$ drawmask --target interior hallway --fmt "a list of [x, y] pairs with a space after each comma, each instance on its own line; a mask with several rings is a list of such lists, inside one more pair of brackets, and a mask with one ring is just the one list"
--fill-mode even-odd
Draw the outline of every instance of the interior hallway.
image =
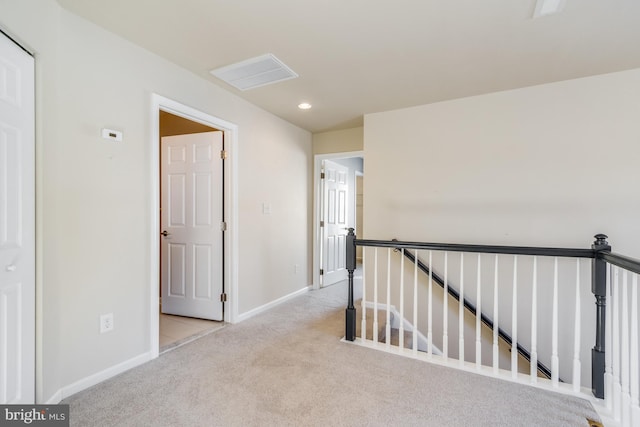
[[365, 348], [340, 341], [344, 333], [344, 312], [347, 295], [346, 282], [315, 291], [310, 291], [241, 323], [233, 324], [165, 354], [161, 357], [66, 399], [63, 403], [69, 403], [71, 426], [277, 426], [399, 425], [442, 426], [506, 426], [585, 427], [587, 418], [598, 418], [590, 403], [584, 400], [481, 376]]

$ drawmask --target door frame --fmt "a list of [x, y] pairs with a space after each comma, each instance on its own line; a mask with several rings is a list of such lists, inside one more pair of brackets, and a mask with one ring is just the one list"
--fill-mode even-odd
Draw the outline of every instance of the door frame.
[[[34, 50], [20, 38], [7, 30], [4, 26], [0, 26], [0, 36], [30, 57], [29, 72], [30, 76], [28, 94], [30, 111], [29, 130], [23, 133], [24, 146], [29, 148], [19, 149], [20, 166], [26, 168], [28, 179], [21, 181], [25, 176], [24, 170], [20, 172], [21, 176], [19, 219], [23, 226], [21, 237], [29, 236], [31, 248], [21, 254], [28, 268], [23, 277], [26, 288], [30, 289], [30, 295], [23, 292], [19, 297], [18, 316], [24, 321], [23, 310], [27, 304], [33, 308], [26, 312], [31, 323], [23, 330], [20, 352], [28, 353], [22, 357], [20, 364], [30, 371], [28, 380], [32, 388], [28, 390], [30, 401], [18, 403], [24, 405], [42, 401], [43, 362], [43, 335], [42, 330], [43, 320], [42, 277], [40, 273], [42, 263], [40, 253], [42, 245], [41, 206], [39, 202], [41, 198], [40, 172], [41, 136], [39, 131], [40, 117], [38, 113], [41, 102], [41, 94], [38, 88], [41, 65]], [[18, 92], [22, 92], [21, 79], [17, 79]], [[20, 368], [19, 381], [24, 381], [22, 368]], [[25, 216], [29, 219], [29, 224], [24, 224]], [[28, 196], [24, 197], [26, 191]]]
[[224, 215], [227, 227], [224, 243], [224, 260], [223, 264], [224, 278], [223, 284], [228, 303], [224, 311], [224, 322], [234, 323], [237, 317], [238, 307], [238, 228], [238, 182], [237, 178], [238, 166], [238, 126], [163, 96], [153, 93], [151, 97], [151, 137], [149, 142], [151, 185], [149, 221], [149, 272], [150, 282], [149, 317], [150, 321], [149, 334], [150, 353], [152, 359], [159, 356], [159, 312], [158, 308], [159, 298], [160, 262], [160, 155], [159, 114], [160, 110], [224, 131], [224, 148], [228, 154], [224, 169]]
[[313, 275], [312, 273], [313, 282], [312, 286], [314, 290], [320, 289], [320, 267], [321, 269], [320, 257], [322, 250], [322, 244], [320, 222], [322, 216], [323, 202], [322, 182], [320, 176], [322, 169], [322, 164], [324, 160], [332, 160], [357, 157], [365, 158], [364, 151], [353, 151], [349, 152], [322, 154], [318, 154], [314, 156], [314, 170], [313, 174], [314, 182], [314, 198], [313, 221]]
[[[363, 205], [358, 210], [358, 201], [357, 186], [358, 178], [364, 179], [364, 172], [356, 171], [355, 174], [355, 183], [354, 188], [355, 192], [354, 197], [354, 207], [353, 205], [354, 213], [354, 224], [357, 230], [362, 231], [362, 224], [359, 223], [358, 218], [358, 211], [363, 211]], [[356, 249], [356, 256], [358, 251]], [[358, 260], [358, 257], [355, 258]]]

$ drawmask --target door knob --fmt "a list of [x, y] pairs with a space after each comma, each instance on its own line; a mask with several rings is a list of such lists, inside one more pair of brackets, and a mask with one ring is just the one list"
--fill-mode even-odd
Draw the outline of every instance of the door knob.
[[12, 272], [16, 271], [17, 267], [16, 265], [11, 264], [6, 267], [6, 271], [11, 272]]
[[170, 234], [165, 230], [160, 233], [160, 234], [164, 236], [165, 237], [166, 237]]

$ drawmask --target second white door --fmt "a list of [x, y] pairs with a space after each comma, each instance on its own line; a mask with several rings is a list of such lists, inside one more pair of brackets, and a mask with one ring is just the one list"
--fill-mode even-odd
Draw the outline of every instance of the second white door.
[[220, 154], [223, 149], [223, 131], [165, 137], [161, 141], [161, 273], [162, 313], [214, 320], [223, 320], [223, 304], [220, 297], [223, 292], [223, 160]]
[[322, 287], [347, 279], [346, 260], [346, 242], [348, 214], [347, 202], [348, 198], [348, 167], [325, 159], [324, 164], [323, 195], [323, 202], [322, 253]]

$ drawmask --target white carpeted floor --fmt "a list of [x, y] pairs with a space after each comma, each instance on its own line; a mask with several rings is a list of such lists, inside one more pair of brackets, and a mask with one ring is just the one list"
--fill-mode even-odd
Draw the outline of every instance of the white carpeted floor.
[[433, 426], [563, 426], [587, 426], [586, 418], [599, 419], [590, 403], [583, 400], [454, 370], [341, 342], [344, 331], [345, 285], [340, 284], [318, 291], [311, 291], [262, 314], [238, 324], [231, 325], [167, 353], [155, 360], [71, 397], [62, 402], [70, 404], [71, 426]]

